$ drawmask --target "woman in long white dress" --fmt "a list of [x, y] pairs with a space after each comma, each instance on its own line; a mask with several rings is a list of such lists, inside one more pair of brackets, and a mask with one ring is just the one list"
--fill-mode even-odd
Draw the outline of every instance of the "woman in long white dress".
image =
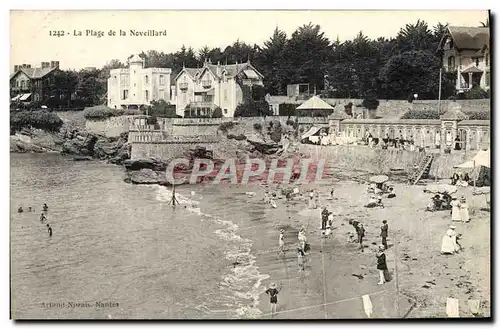
[[469, 222], [470, 220], [469, 214], [467, 201], [465, 197], [462, 197], [460, 201], [460, 211], [459, 209], [461, 221], [465, 223]]
[[460, 204], [456, 196], [453, 196], [451, 201], [450, 204], [452, 208], [451, 214], [452, 216], [452, 221], [461, 221], [460, 214]]
[[304, 228], [301, 228], [298, 234], [299, 245], [303, 252], [305, 253], [305, 246], [307, 242], [307, 237], [306, 237]]
[[444, 235], [442, 239], [441, 254], [453, 254], [459, 250], [458, 243], [457, 245], [456, 239], [457, 235], [455, 231], [455, 226], [452, 225], [447, 231], [445, 235]]

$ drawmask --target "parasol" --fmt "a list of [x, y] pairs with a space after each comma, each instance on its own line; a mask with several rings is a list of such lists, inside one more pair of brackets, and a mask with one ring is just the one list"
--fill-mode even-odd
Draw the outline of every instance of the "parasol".
[[385, 175], [375, 175], [377, 176], [373, 176], [370, 178], [370, 182], [377, 183], [383, 183], [389, 180], [389, 177]]
[[424, 192], [431, 193], [442, 193], [447, 192], [448, 194], [452, 194], [456, 192], [457, 192], [457, 187], [453, 185], [437, 184], [435, 185], [429, 185], [424, 188]]

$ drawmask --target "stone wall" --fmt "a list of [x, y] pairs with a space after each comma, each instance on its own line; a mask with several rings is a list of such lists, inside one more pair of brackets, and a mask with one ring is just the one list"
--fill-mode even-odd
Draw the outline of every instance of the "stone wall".
[[214, 156], [217, 157], [217, 152], [216, 148], [217, 142], [214, 141], [210, 142], [193, 142], [169, 141], [171, 142], [143, 143], [132, 143], [131, 154], [131, 160], [153, 158], [157, 158], [167, 162], [177, 157], [184, 158], [185, 154], [188, 150], [197, 146], [205, 147], [209, 150], [214, 151]]
[[111, 117], [104, 120], [86, 120], [85, 125], [86, 130], [90, 133], [101, 135], [108, 137], [117, 137], [124, 133], [129, 131], [129, 127], [133, 123], [136, 116], [118, 116], [116, 117]]
[[[299, 150], [302, 153], [314, 159], [323, 158], [326, 162], [325, 167], [332, 166], [341, 169], [350, 169], [355, 168], [359, 170], [374, 174], [390, 174], [390, 169], [403, 169], [408, 172], [418, 163], [425, 153], [417, 152], [412, 152], [399, 149], [374, 149], [362, 146], [353, 145], [335, 146], [321, 146], [305, 144], [301, 144]], [[466, 155], [462, 152], [458, 153], [444, 154], [434, 154], [435, 158], [431, 166], [430, 174], [432, 177], [447, 178], [451, 177], [454, 171], [453, 166], [464, 162], [474, 155], [469, 154], [466, 160]]]

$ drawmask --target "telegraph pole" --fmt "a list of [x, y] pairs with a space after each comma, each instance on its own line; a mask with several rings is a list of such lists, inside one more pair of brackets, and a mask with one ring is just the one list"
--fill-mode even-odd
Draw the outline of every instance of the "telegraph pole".
[[440, 68], [439, 75], [439, 84], [438, 101], [438, 116], [440, 113], [441, 98], [442, 84], [442, 68]]

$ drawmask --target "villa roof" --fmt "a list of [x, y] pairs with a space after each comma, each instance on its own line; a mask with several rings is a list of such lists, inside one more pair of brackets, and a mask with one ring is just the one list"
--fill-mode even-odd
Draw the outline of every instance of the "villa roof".
[[[203, 68], [183, 68], [182, 72], [187, 72], [191, 77], [195, 77], [196, 73], [202, 73], [206, 70], [209, 70], [215, 77], [220, 79], [222, 77], [222, 73], [225, 72], [228, 78], [232, 78], [242, 73], [250, 79], [262, 79], [263, 75], [256, 69], [252, 65], [249, 61], [245, 63], [235, 64], [224, 65], [226, 64], [217, 64], [205, 63]], [[176, 80], [179, 77], [180, 73], [176, 76]]]
[[490, 120], [464, 120], [460, 122], [459, 121], [458, 126], [465, 126], [469, 125], [474, 126], [490, 126], [491, 124]]
[[459, 49], [482, 49], [485, 44], [489, 44], [490, 35], [490, 31], [489, 27], [475, 27], [453, 26], [449, 26], [448, 29], [449, 34], [452, 38], [456, 47]]
[[463, 73], [480, 73], [484, 72], [475, 66], [473, 65], [469, 67], [462, 71], [460, 72]]
[[334, 108], [326, 102], [315, 95], [305, 102], [299, 106], [298, 105], [297, 110], [333, 110]]
[[10, 80], [11, 79], [16, 76], [19, 72], [23, 72], [24, 73], [31, 79], [38, 79], [42, 78], [53, 71], [57, 69], [57, 67], [53, 67], [51, 68], [20, 68], [20, 70], [14, 73], [10, 76]]

